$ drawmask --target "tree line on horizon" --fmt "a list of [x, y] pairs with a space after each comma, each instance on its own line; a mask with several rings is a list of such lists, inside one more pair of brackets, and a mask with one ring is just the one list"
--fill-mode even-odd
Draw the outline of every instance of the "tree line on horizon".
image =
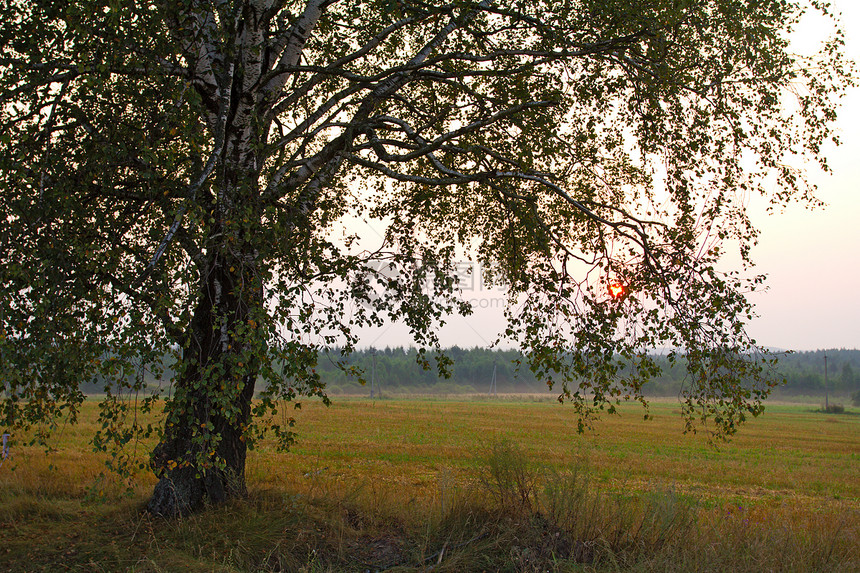
[[[419, 359], [419, 350], [413, 347], [387, 347], [383, 348], [368, 348], [355, 351], [345, 359], [336, 348], [319, 354], [316, 369], [330, 396], [369, 394], [372, 381], [376, 397], [397, 394], [458, 394], [490, 392], [494, 368], [496, 393], [536, 393], [549, 391], [526, 366], [527, 361], [520, 350], [452, 347], [444, 351], [445, 360], [450, 360], [450, 378], [440, 376], [437, 368], [423, 369]], [[823, 394], [826, 390], [832, 393], [850, 393], [860, 391], [860, 349], [830, 349], [779, 353], [774, 376], [785, 381], [775, 389], [780, 393], [803, 395]], [[665, 353], [655, 353], [652, 357], [662, 372], [643, 386], [645, 396], [664, 396], [677, 395], [688, 381], [683, 356], [672, 365]], [[173, 373], [168, 366], [159, 378], [147, 372], [147, 385], [164, 384]], [[95, 394], [103, 391], [98, 382], [85, 385], [85, 392]], [[424, 357], [431, 365], [440, 357], [437, 353], [429, 352]], [[826, 380], [824, 364], [825, 354], [828, 358]], [[622, 368], [618, 375], [629, 374], [628, 369]]]
[[[336, 367], [339, 359], [337, 352], [321, 353], [317, 369], [330, 394], [358, 394], [368, 392], [372, 377], [379, 393], [431, 393], [448, 394], [489, 392], [495, 367], [497, 393], [528, 393], [548, 391], [527, 367], [525, 358], [519, 350], [495, 350], [476, 347], [469, 349], [454, 346], [444, 352], [452, 361], [450, 378], [441, 378], [434, 369], [424, 370], [417, 361], [418, 349], [399, 347], [371, 348], [355, 351], [347, 361], [348, 365], [363, 373], [360, 377]], [[796, 394], [821, 394], [826, 390], [842, 393], [860, 390], [860, 349], [833, 349], [780, 353], [773, 376], [786, 382], [777, 387], [777, 391]], [[677, 395], [689, 378], [682, 357], [673, 366], [666, 355], [658, 353], [652, 357], [663, 371], [643, 386], [643, 393], [656, 396]], [[827, 379], [825, 381], [824, 354], [828, 357]], [[432, 362], [435, 355], [431, 353], [427, 358]]]

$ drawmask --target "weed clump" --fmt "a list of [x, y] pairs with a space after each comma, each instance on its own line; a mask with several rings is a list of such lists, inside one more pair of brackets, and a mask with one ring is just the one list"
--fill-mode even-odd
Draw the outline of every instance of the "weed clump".
[[635, 562], [658, 551], [667, 544], [675, 543], [695, 525], [695, 506], [670, 489], [632, 495], [625, 492], [605, 491], [593, 483], [584, 464], [576, 464], [563, 470], [533, 464], [519, 447], [509, 442], [497, 442], [488, 447], [479, 470], [479, 485], [494, 512], [500, 516], [495, 534], [512, 539], [507, 558], [511, 564], [517, 564], [516, 570], [553, 570], [562, 561], [571, 564], [596, 564], [607, 560], [617, 564]]

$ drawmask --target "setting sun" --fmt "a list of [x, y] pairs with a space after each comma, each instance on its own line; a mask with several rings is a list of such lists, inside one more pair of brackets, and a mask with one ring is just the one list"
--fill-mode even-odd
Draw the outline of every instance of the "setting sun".
[[626, 290], [623, 284], [615, 282], [617, 283], [610, 283], [608, 286], [609, 293], [612, 298], [616, 299], [620, 298], [625, 294]]

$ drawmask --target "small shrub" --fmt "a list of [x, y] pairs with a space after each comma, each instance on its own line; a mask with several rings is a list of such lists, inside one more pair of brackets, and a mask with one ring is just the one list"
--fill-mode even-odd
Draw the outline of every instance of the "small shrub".
[[532, 513], [535, 493], [538, 481], [538, 472], [534, 469], [524, 453], [519, 447], [508, 441], [494, 442], [489, 448], [479, 475], [479, 479], [484, 489], [493, 499], [500, 508], [518, 513]]
[[820, 410], [821, 412], [831, 414], [842, 414], [846, 411], [843, 405], [837, 404], [830, 404]]

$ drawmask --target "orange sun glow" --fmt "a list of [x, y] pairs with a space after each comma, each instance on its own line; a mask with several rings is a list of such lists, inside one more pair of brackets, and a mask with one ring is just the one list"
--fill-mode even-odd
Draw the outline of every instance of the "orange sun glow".
[[608, 286], [609, 293], [612, 298], [616, 299], [620, 298], [624, 295], [626, 290], [623, 284], [619, 283], [610, 283]]

